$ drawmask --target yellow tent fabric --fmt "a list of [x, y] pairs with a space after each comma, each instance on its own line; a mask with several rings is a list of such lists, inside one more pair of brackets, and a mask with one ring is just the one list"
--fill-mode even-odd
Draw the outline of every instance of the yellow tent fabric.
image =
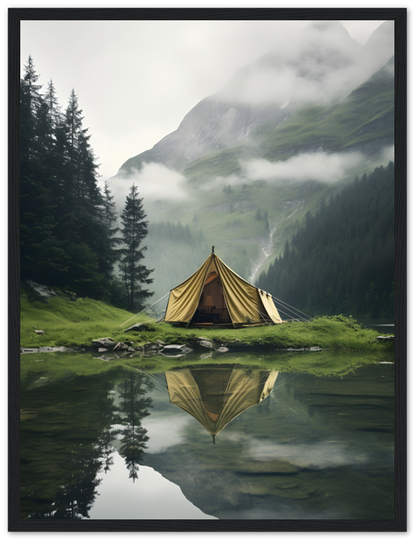
[[169, 323], [191, 324], [195, 314], [204, 312], [210, 314], [212, 322], [229, 322], [236, 326], [255, 324], [273, 323], [277, 324], [283, 322], [275, 306], [271, 295], [248, 283], [228, 267], [216, 254], [212, 253], [196, 272], [184, 282], [171, 290], [164, 320]]
[[165, 372], [170, 401], [190, 414], [213, 436], [217, 435], [224, 427], [244, 411], [263, 400], [269, 395], [272, 390], [278, 375], [278, 371], [257, 370], [247, 375], [244, 369], [231, 367], [227, 368], [213, 367], [202, 369], [182, 369]]

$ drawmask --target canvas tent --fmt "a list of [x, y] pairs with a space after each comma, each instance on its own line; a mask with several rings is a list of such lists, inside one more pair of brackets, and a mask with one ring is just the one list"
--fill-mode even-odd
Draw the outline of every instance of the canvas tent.
[[171, 403], [176, 405], [193, 416], [208, 432], [212, 437], [215, 444], [215, 436], [230, 422], [247, 409], [259, 403], [267, 397], [272, 390], [278, 375], [278, 371], [262, 370], [255, 370], [248, 375], [244, 369], [229, 366], [225, 367], [217, 366], [172, 370], [165, 373], [168, 390]]
[[263, 291], [248, 283], [228, 267], [213, 251], [197, 271], [184, 282], [170, 291], [165, 317], [165, 321], [172, 324], [219, 325], [231, 325], [235, 327], [246, 325], [273, 324], [283, 323], [270, 294]]

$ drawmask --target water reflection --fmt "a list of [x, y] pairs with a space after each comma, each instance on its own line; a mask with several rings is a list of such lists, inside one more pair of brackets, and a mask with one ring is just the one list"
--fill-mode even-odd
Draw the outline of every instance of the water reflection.
[[138, 477], [139, 464], [143, 461], [144, 451], [147, 447], [146, 443], [149, 439], [146, 431], [142, 426], [142, 420], [150, 414], [147, 408], [151, 407], [151, 398], [145, 396], [151, 388], [150, 379], [139, 373], [130, 373], [116, 386], [120, 397], [119, 410], [115, 419], [116, 423], [121, 424], [123, 428], [110, 431], [114, 439], [117, 435], [121, 435], [119, 453], [125, 460], [126, 466], [129, 473], [129, 478], [135, 481]]
[[165, 372], [170, 401], [194, 417], [207, 431], [212, 436], [214, 444], [216, 435], [229, 423], [244, 411], [265, 399], [271, 393], [279, 371], [254, 370], [237, 368], [228, 365], [222, 366], [214, 365], [201, 368], [183, 369]]
[[[30, 519], [139, 518], [169, 518], [177, 508], [178, 518], [374, 518], [393, 518], [394, 460], [394, 365], [377, 365], [361, 368], [342, 376], [317, 378], [310, 375], [230, 365], [184, 367], [157, 374], [121, 369], [97, 376], [74, 377], [55, 381], [47, 374], [29, 376], [21, 385], [21, 517]], [[149, 506], [140, 504], [148, 494]], [[212, 446], [210, 436], [217, 439]]]

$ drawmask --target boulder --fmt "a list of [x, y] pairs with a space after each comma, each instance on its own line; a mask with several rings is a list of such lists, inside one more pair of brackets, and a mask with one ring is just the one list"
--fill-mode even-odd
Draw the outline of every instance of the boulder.
[[110, 337], [107, 337], [98, 339], [92, 341], [92, 345], [95, 347], [100, 348], [104, 348], [108, 349], [114, 347], [116, 344], [114, 340]]
[[225, 353], [229, 351], [229, 348], [222, 346], [220, 347], [216, 350], [216, 351], [220, 353]]
[[42, 330], [36, 330], [35, 328], [34, 332], [39, 335], [44, 335], [44, 331]]
[[33, 281], [29, 280], [27, 284], [32, 291], [36, 299], [40, 300], [44, 302], [47, 302], [49, 298], [53, 297], [58, 295], [51, 289], [51, 288], [45, 285], [39, 284]]

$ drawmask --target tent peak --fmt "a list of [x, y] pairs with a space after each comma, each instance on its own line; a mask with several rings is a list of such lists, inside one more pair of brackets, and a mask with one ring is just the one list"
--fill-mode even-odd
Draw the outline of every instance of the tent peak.
[[214, 248], [216, 247], [212, 246], [212, 255], [214, 252]]

